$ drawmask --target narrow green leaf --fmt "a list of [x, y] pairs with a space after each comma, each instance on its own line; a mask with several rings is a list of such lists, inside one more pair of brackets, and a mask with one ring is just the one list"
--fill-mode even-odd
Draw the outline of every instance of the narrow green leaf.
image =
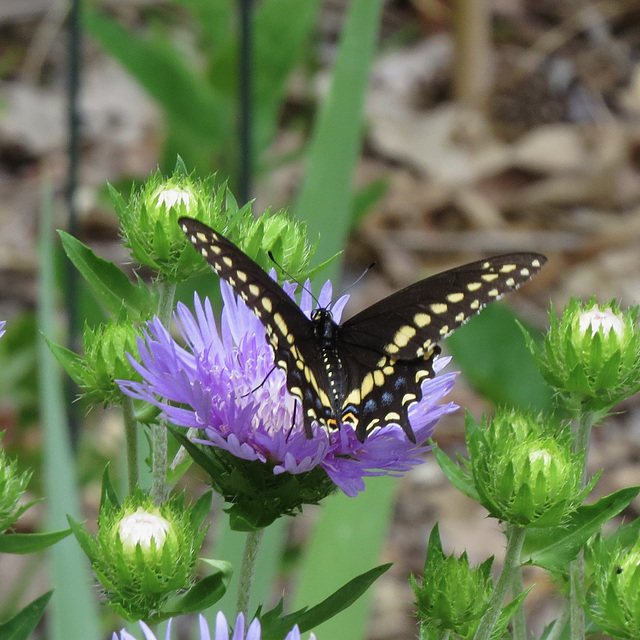
[[[379, 557], [382, 545], [387, 536], [398, 479], [387, 477], [367, 479], [367, 488], [355, 498], [350, 498], [340, 493], [325, 500], [323, 513], [318, 523], [312, 542], [302, 560], [300, 585], [293, 602], [294, 609], [300, 609], [317, 600], [319, 595], [334, 590], [336, 582], [346, 582], [354, 572], [364, 572]], [[359, 638], [364, 637], [369, 610], [369, 598], [365, 595], [350, 607], [348, 615], [340, 615], [324, 623], [314, 631], [319, 638]]]
[[35, 629], [42, 617], [45, 609], [53, 593], [53, 589], [34, 600], [9, 620], [0, 625], [0, 637], [3, 640], [27, 640]]
[[[298, 216], [307, 221], [310, 238], [321, 236], [317, 254], [320, 259], [325, 259], [343, 247], [351, 224], [350, 215], [353, 201], [352, 180], [361, 147], [363, 128], [363, 106], [371, 67], [374, 56], [382, 3], [369, 0], [354, 0], [350, 5], [334, 68], [331, 89], [321, 107], [314, 131], [308, 162], [308, 168], [295, 209]], [[340, 265], [334, 262], [333, 273], [337, 273]]]
[[281, 618], [280, 614], [282, 609], [281, 605], [270, 611], [260, 616], [262, 628], [262, 640], [281, 640], [296, 623], [303, 632], [315, 628], [322, 623], [329, 620], [342, 611], [349, 607], [366, 592], [373, 583], [393, 565], [389, 563], [374, 568], [354, 578], [317, 605], [310, 608], [304, 608]]
[[480, 497], [477, 492], [471, 476], [468, 471], [452, 460], [437, 446], [433, 452], [440, 467], [454, 487], [475, 501], [479, 501]]
[[109, 464], [107, 464], [103, 472], [102, 481], [101, 492], [100, 509], [104, 508], [107, 504], [114, 509], [119, 507], [120, 504], [117, 493], [111, 481], [109, 473]]
[[147, 319], [154, 308], [153, 304], [152, 295], [148, 288], [142, 284], [134, 285], [122, 271], [115, 264], [97, 256], [92, 250], [74, 237], [63, 231], [59, 231], [64, 250], [69, 258], [91, 287], [99, 300], [107, 309], [111, 313], [117, 316], [125, 305], [133, 320]]
[[[57, 531], [67, 526], [65, 514], [71, 514], [77, 518], [81, 510], [65, 412], [62, 376], [55, 360], [43, 339], [38, 344], [40, 384], [40, 417], [44, 434], [43, 450], [44, 464], [44, 482], [48, 508], [47, 527]], [[47, 636], [50, 640], [65, 640], [69, 638], [99, 638], [100, 626], [86, 559], [73, 538], [68, 537], [52, 547], [49, 553], [52, 559], [51, 572], [53, 583], [60, 587], [53, 601], [52, 614], [48, 616], [49, 630]], [[40, 270], [39, 275], [38, 323], [41, 333], [53, 338], [56, 328], [53, 225], [53, 214], [51, 186], [46, 184], [43, 195], [41, 234], [39, 245]]]
[[62, 346], [51, 341], [45, 336], [43, 337], [59, 364], [63, 366], [68, 375], [72, 378], [77, 385], [81, 386], [84, 382], [84, 373], [83, 358], [74, 352]]
[[27, 554], [43, 550], [48, 547], [65, 538], [71, 534], [71, 529], [41, 533], [27, 533], [23, 534], [17, 533], [6, 533], [0, 536], [0, 553]]
[[580, 506], [564, 526], [552, 529], [528, 529], [522, 553], [523, 563], [536, 565], [549, 570], [558, 570], [558, 567], [566, 566], [577, 554], [589, 538], [601, 528], [603, 524], [623, 511], [634, 499], [640, 491], [640, 487], [636, 486], [622, 489], [601, 499], [594, 504]]
[[117, 58], [123, 65], [162, 106], [170, 116], [215, 147], [219, 145], [235, 133], [233, 104], [215, 92], [205, 79], [194, 75], [192, 71], [180, 58], [176, 51], [170, 48], [169, 39], [157, 37], [151, 41], [145, 40], [127, 31], [114, 20], [92, 11], [85, 11], [85, 25], [88, 30], [110, 54]]
[[176, 603], [168, 605], [162, 615], [164, 619], [174, 616], [203, 611], [216, 603], [220, 600], [227, 590], [232, 571], [231, 564], [218, 562], [216, 569], [213, 573], [200, 580], [187, 591]]

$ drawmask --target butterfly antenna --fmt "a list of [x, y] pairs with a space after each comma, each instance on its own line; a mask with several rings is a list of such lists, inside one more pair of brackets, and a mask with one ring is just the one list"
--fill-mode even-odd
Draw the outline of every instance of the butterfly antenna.
[[304, 284], [300, 283], [300, 281], [287, 271], [275, 258], [272, 252], [269, 249], [268, 254], [269, 258], [280, 270], [290, 281], [294, 282], [298, 285], [304, 290], [309, 293], [317, 305], [320, 306], [319, 300], [313, 293], [313, 291]]
[[338, 299], [344, 295], [351, 289], [361, 281], [368, 273], [371, 270], [375, 267], [377, 263], [375, 261], [370, 264], [356, 280], [350, 284], [339, 294]]

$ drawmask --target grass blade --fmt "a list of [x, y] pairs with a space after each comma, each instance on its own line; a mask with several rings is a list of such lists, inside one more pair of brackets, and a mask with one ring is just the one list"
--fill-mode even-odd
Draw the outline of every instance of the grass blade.
[[[66, 513], [80, 520], [80, 502], [74, 474], [75, 465], [72, 458], [65, 412], [61, 372], [44, 339], [39, 339], [38, 344], [40, 387], [40, 417], [44, 431], [44, 478], [48, 510], [47, 525], [50, 530], [67, 529]], [[56, 544], [50, 552], [53, 581], [56, 589], [52, 602], [52, 615], [50, 620], [48, 637], [52, 640], [65, 640], [69, 638], [99, 638], [100, 634], [97, 606], [92, 594], [86, 559], [73, 538], [69, 537]], [[56, 334], [55, 292], [52, 189], [49, 183], [44, 186], [39, 253], [41, 267], [39, 277], [38, 323], [42, 333], [50, 337]]]

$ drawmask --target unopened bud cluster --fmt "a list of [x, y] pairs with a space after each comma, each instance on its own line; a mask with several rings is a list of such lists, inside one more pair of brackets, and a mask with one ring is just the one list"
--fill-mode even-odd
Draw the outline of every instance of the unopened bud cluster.
[[594, 569], [594, 582], [587, 599], [589, 613], [602, 630], [613, 637], [635, 640], [640, 637], [640, 582], [640, 540], [628, 546], [623, 546], [618, 542], [613, 545], [605, 538], [597, 536], [588, 547], [586, 557]]
[[72, 523], [76, 537], [90, 560], [106, 599], [112, 608], [128, 620], [151, 619], [157, 615], [169, 597], [190, 587], [195, 577], [195, 564], [205, 533], [198, 522], [191, 518], [191, 509], [185, 508], [183, 496], [172, 498], [159, 507], [155, 507], [151, 499], [137, 492], [117, 508], [108, 503], [102, 505], [98, 521], [99, 531], [95, 537], [90, 535], [76, 523]]
[[274, 266], [268, 255], [270, 251], [285, 271], [296, 278], [304, 279], [313, 250], [308, 243], [305, 225], [288, 217], [284, 212], [266, 213], [256, 220], [252, 214], [250, 202], [239, 208], [226, 184], [216, 185], [214, 175], [202, 181], [188, 174], [180, 162], [172, 176], [165, 178], [158, 172], [151, 175], [141, 187], [132, 191], [127, 202], [112, 188], [111, 196], [119, 218], [126, 244], [137, 262], [152, 269], [165, 281], [179, 283], [198, 273], [208, 269], [202, 259], [194, 250], [177, 223], [181, 217], [195, 218], [234, 241], [246, 253], [267, 269]]
[[480, 501], [492, 516], [513, 525], [545, 527], [560, 525], [582, 501], [586, 490], [581, 490], [582, 452], [571, 453], [571, 432], [551, 417], [527, 412], [503, 409], [498, 411], [492, 421], [483, 420], [480, 427], [469, 415], [467, 419], [467, 445], [470, 457], [468, 467]]
[[443, 553], [437, 524], [433, 529], [430, 537], [421, 586], [412, 575], [410, 581], [415, 595], [418, 614], [423, 626], [420, 637], [431, 637], [426, 633], [433, 631], [449, 631], [460, 637], [467, 637], [473, 630], [485, 612], [493, 591], [493, 583], [491, 575], [492, 557], [472, 570], [465, 551], [458, 559], [453, 555], [447, 556]]
[[[11, 526], [29, 505], [20, 506], [20, 501], [26, 489], [31, 476], [31, 472], [27, 471], [23, 473], [19, 473], [17, 462], [9, 459], [3, 449], [0, 448], [0, 535], [8, 530]], [[0, 432], [0, 440], [3, 434]]]
[[640, 333], [637, 328], [638, 308], [634, 307], [623, 312], [614, 301], [604, 305], [598, 305], [593, 297], [585, 305], [579, 300], [571, 300], [559, 320], [552, 308], [550, 314], [550, 328], [539, 351], [529, 340], [529, 345], [541, 371], [548, 383], [561, 393], [568, 407], [578, 410], [605, 411], [638, 389], [640, 382]]
[[136, 353], [139, 334], [131, 322], [120, 322], [111, 318], [94, 329], [86, 326], [83, 337], [84, 351], [84, 359], [77, 381], [83, 390], [84, 397], [94, 404], [102, 403], [107, 404], [118, 401], [121, 396], [121, 392], [115, 380], [122, 379], [131, 379], [136, 380], [140, 377], [127, 357], [127, 353]]

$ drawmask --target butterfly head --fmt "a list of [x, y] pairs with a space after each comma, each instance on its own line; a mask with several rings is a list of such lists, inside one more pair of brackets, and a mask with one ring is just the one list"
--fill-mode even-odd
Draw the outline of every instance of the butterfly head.
[[326, 340], [330, 342], [335, 339], [335, 330], [337, 326], [333, 319], [333, 315], [329, 309], [320, 307], [314, 310], [311, 315], [311, 320], [314, 326], [314, 335], [320, 340]]

